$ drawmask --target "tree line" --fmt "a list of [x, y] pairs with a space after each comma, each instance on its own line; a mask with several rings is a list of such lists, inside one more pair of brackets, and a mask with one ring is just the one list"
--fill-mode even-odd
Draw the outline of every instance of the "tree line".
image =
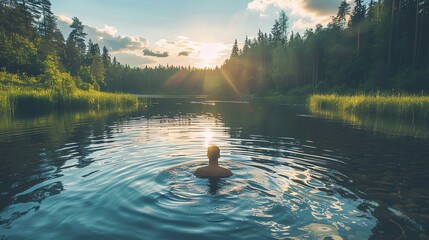
[[256, 92], [283, 92], [330, 91], [346, 92], [350, 91], [403, 90], [416, 92], [429, 89], [429, 0], [397, 0], [371, 1], [366, 6], [362, 0], [355, 0], [352, 8], [348, 2], [342, 1], [339, 7], [338, 12], [327, 26], [318, 25], [305, 31], [302, 35], [298, 33], [288, 33], [288, 19], [283, 11], [269, 33], [258, 32], [256, 39], [250, 40], [246, 37], [243, 49], [238, 49], [235, 42], [232, 52], [231, 57], [222, 68], [228, 72], [237, 81], [236, 85], [241, 87], [241, 91]]
[[237, 39], [234, 43], [230, 57], [221, 66], [210, 69], [198, 69], [189, 67], [165, 66], [138, 68], [119, 63], [116, 58], [112, 59], [108, 49], [86, 39], [84, 24], [76, 16], [70, 26], [71, 31], [66, 40], [57, 27], [55, 15], [51, 12], [51, 4], [49, 0], [0, 0], [0, 69], [9, 73], [36, 77], [36, 83], [61, 90], [74, 88], [92, 89], [116, 92], [181, 94], [235, 95], [291, 93], [303, 94], [314, 91], [336, 91], [341, 92], [353, 90], [368, 91], [397, 89], [417, 92], [429, 90], [429, 0], [371, 0], [367, 5], [361, 0], [355, 0], [352, 8], [348, 2], [342, 0], [337, 13], [326, 27], [319, 24], [313, 28], [308, 29], [302, 34], [289, 31], [289, 19], [283, 10], [269, 32], [259, 31], [254, 39], [246, 37], [240, 49]]

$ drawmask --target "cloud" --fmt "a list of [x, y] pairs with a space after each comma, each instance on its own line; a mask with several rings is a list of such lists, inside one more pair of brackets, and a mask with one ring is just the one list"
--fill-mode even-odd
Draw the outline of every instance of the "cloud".
[[[220, 66], [230, 54], [232, 45], [219, 42], [204, 42], [194, 41], [185, 36], [180, 36], [170, 39], [160, 39], [150, 46], [146, 37], [136, 36], [127, 36], [119, 35], [117, 30], [114, 26], [105, 25], [102, 27], [96, 27], [85, 25], [85, 32], [88, 34], [86, 40], [92, 39], [93, 42], [100, 45], [100, 47], [105, 46], [109, 49], [112, 57], [116, 57], [119, 62], [135, 67], [166, 65], [204, 67], [209, 67]], [[57, 20], [59, 29], [61, 30], [66, 38], [71, 31], [70, 26], [72, 20], [65, 16], [58, 16]]]
[[306, 22], [306, 21], [302, 19], [295, 20], [292, 24], [291, 28], [296, 30], [297, 31], [303, 31], [307, 29], [313, 28], [313, 30], [316, 26], [316, 24], [314, 22], [310, 21], [311, 22]]
[[[148, 44], [147, 39], [142, 37], [133, 37], [117, 35], [118, 30], [114, 26], [105, 25], [101, 28], [85, 25], [85, 29], [84, 32], [88, 34], [86, 39], [92, 39], [93, 43], [97, 43], [101, 46], [106, 46], [109, 50], [114, 51], [127, 51], [138, 50], [142, 51]], [[59, 29], [63, 32], [66, 39], [71, 30], [69, 26], [73, 22], [70, 18], [60, 15], [57, 19]]]
[[303, 7], [309, 11], [314, 12], [318, 15], [332, 15], [336, 14], [337, 11], [340, 4], [342, 0], [322, 0], [324, 1], [318, 0], [305, 0], [307, 1], [303, 1]]
[[264, 12], [271, 7], [278, 8], [289, 11], [294, 14], [298, 14], [305, 15], [311, 13], [316, 15], [321, 16], [328, 14], [335, 14], [342, 0], [282, 0], [253, 0], [252, 2], [248, 3], [247, 8], [253, 10]]
[[178, 55], [179, 56], [189, 56], [190, 52], [188, 51], [181, 51], [183, 52], [179, 52]]
[[116, 53], [112, 55], [117, 58], [119, 62], [130, 65], [132, 67], [143, 67], [146, 65], [150, 65], [155, 63], [157, 62], [153, 60], [148, 58], [136, 55], [132, 53]]
[[151, 56], [155, 57], [164, 58], [169, 56], [168, 52], [162, 52], [164, 53], [159, 52], [155, 52], [148, 49], [144, 49], [143, 52], [144, 55], [147, 56]]
[[73, 20], [65, 16], [61, 15], [60, 14], [57, 18], [58, 21], [61, 22], [65, 23], [66, 24], [71, 25], [73, 21], [71, 21]]
[[104, 25], [104, 28], [98, 29], [97, 30], [98, 32], [108, 34], [106, 35], [112, 36], [116, 35], [117, 31], [117, 29], [115, 27], [107, 25]]
[[[342, 0], [253, 0], [246, 6], [250, 10], [258, 11], [262, 14], [266, 14], [271, 11], [274, 12], [278, 11], [279, 9], [284, 10], [291, 20], [293, 22], [291, 26], [292, 30], [304, 30], [303, 27], [315, 27], [316, 24], [327, 24], [331, 20], [331, 16], [335, 15]], [[351, 0], [347, 1], [351, 3]]]

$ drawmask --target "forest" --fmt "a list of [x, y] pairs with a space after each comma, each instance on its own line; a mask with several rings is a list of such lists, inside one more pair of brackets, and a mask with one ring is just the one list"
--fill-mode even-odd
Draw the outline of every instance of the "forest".
[[70, 92], [74, 89], [149, 94], [200, 94], [222, 96], [267, 96], [279, 94], [305, 95], [316, 92], [333, 92], [337, 93], [383, 91], [404, 91], [412, 93], [428, 92], [429, 88], [429, 0], [397, 0], [371, 1], [367, 4], [361, 0], [357, 0], [351, 5], [343, 0], [328, 26], [317, 25], [301, 34], [289, 31], [289, 20], [285, 12], [281, 11], [278, 18], [267, 32], [259, 30], [256, 38], [251, 39], [246, 36], [242, 44], [235, 40], [230, 56], [223, 65], [213, 68], [200, 69], [180, 66], [163, 66], [139, 68], [120, 63], [116, 58], [112, 58], [107, 47], [94, 44], [91, 39], [86, 39], [85, 25], [75, 16], [71, 25], [71, 33], [65, 38], [57, 26], [55, 14], [51, 10], [50, 0], [1, 0], [0, 8], [0, 88], [10, 85], [37, 85], [63, 93]]

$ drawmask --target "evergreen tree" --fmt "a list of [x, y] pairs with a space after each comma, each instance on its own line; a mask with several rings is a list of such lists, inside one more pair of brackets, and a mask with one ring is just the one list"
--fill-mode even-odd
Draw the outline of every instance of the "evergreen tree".
[[240, 52], [238, 45], [237, 39], [236, 38], [232, 49], [231, 56], [231, 58], [238, 57], [239, 55], [239, 50]]
[[333, 18], [333, 23], [332, 21], [333, 26], [337, 27], [341, 29], [345, 29], [346, 25], [347, 17], [350, 13], [350, 4], [345, 0], [343, 0], [339, 6], [337, 15], [334, 17]]
[[73, 29], [69, 35], [69, 39], [70, 37], [76, 44], [79, 48], [82, 55], [85, 53], [86, 49], [85, 41], [86, 33], [84, 33], [84, 27], [82, 23], [77, 17], [73, 17], [73, 21], [71, 25], [69, 26]]
[[94, 77], [96, 81], [96, 82], [94, 85], [94, 86], [98, 91], [100, 88], [100, 86], [104, 86], [106, 84], [104, 80], [105, 80], [105, 71], [102, 60], [100, 54], [96, 52], [92, 57], [92, 62], [90, 68], [91, 69], [91, 73]]
[[351, 26], [354, 27], [358, 25], [364, 20], [366, 12], [366, 8], [363, 2], [363, 0], [355, 0], [354, 3], [354, 8], [351, 16], [350, 23]]
[[244, 55], [251, 47], [251, 44], [250, 39], [249, 41], [247, 34], [244, 42], [243, 51]]
[[288, 23], [288, 18], [285, 12], [282, 10], [280, 13], [279, 22], [279, 26], [281, 34], [281, 37], [283, 44], [286, 43], [287, 39]]
[[108, 50], [104, 45], [102, 53], [102, 61], [105, 69], [108, 69], [110, 67], [111, 63], [111, 58]]
[[273, 40], [272, 40], [274, 45], [276, 45], [281, 42], [283, 38], [282, 39], [282, 34], [283, 34], [281, 29], [280, 24], [278, 20], [275, 20], [275, 22], [271, 30], [271, 32]]
[[81, 58], [80, 49], [72, 37], [69, 37], [66, 42], [65, 49], [64, 61], [64, 65], [66, 68], [71, 74], [71, 75], [76, 76], [80, 68], [81, 64]]

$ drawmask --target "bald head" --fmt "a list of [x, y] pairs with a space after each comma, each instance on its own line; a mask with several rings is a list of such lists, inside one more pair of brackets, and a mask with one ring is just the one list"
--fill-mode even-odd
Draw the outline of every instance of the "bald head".
[[218, 147], [214, 145], [210, 146], [209, 146], [207, 150], [207, 156], [209, 159], [210, 160], [218, 160], [216, 159], [220, 158], [220, 151], [219, 147]]

